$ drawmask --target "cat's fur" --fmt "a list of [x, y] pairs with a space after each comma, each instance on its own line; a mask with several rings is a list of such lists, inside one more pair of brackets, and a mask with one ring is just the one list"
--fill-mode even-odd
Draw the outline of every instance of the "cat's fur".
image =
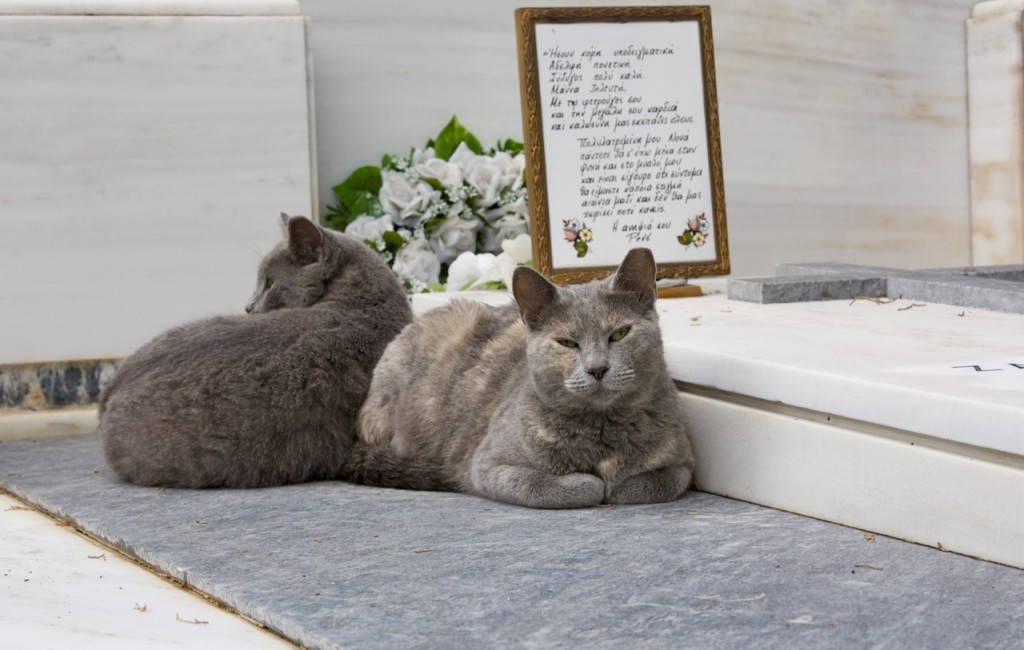
[[363, 243], [349, 236], [325, 230], [305, 218], [282, 216], [286, 238], [261, 261], [256, 289], [245, 310], [252, 315], [225, 316], [202, 320], [171, 329], [126, 358], [101, 397], [99, 431], [108, 464], [126, 480], [140, 485], [182, 487], [258, 487], [334, 478], [355, 436], [355, 419], [369, 387], [373, 369], [387, 344], [412, 318], [406, 295], [385, 263]]
[[691, 482], [694, 459], [684, 427], [680, 398], [665, 365], [656, 310], [655, 263], [648, 249], [631, 250], [612, 279], [558, 289], [530, 268], [519, 267], [512, 278], [516, 304], [498, 308], [461, 300], [428, 313], [405, 329], [389, 346], [376, 369], [368, 397], [360, 416], [360, 437], [341, 477], [374, 485], [402, 486], [401, 459], [436, 469], [436, 489], [454, 489], [510, 503], [541, 508], [589, 507], [603, 503], [645, 503], [671, 501], [682, 495]]

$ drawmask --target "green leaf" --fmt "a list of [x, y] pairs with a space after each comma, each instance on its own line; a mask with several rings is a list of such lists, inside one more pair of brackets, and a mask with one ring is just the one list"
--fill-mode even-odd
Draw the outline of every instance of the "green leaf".
[[523, 143], [511, 139], [507, 139], [503, 142], [498, 141], [497, 150], [505, 152], [514, 157], [523, 151], [524, 147]]
[[347, 211], [337, 206], [327, 206], [327, 213], [323, 218], [323, 225], [331, 229], [338, 231], [344, 231], [348, 226], [358, 216], [347, 213]]
[[506, 290], [507, 288], [503, 281], [488, 281], [482, 285], [482, 289], [487, 290]]
[[681, 245], [688, 245], [692, 243], [693, 239], [693, 233], [687, 229], [682, 235], [677, 237], [677, 239]]
[[580, 240], [578, 240], [574, 243], [574, 247], [577, 252], [577, 257], [580, 258], [584, 257], [588, 251], [588, 247], [587, 243]]
[[347, 212], [346, 217], [351, 217], [349, 223], [360, 215], [381, 216], [384, 212], [376, 194], [365, 190], [357, 190], [346, 187], [342, 184], [333, 188], [343, 208], [340, 212]]
[[377, 195], [380, 191], [382, 183], [381, 168], [374, 166], [364, 166], [355, 170], [347, 179], [337, 186], [332, 188], [336, 194], [339, 187], [343, 187], [353, 190], [370, 192]]
[[435, 190], [440, 191], [444, 190], [444, 186], [442, 184], [438, 179], [425, 177], [421, 177], [420, 180], [426, 183]]
[[400, 234], [394, 231], [385, 231], [382, 235], [387, 250], [394, 253], [404, 245], [404, 240]]
[[442, 292], [446, 291], [444, 285], [437, 283], [430, 282], [432, 283], [427, 283], [427, 289], [431, 292]]
[[469, 149], [477, 154], [482, 154], [482, 149], [479, 140], [458, 121], [454, 115], [438, 135], [433, 144], [435, 156], [443, 160], [448, 160], [458, 147], [463, 141]]
[[436, 228], [445, 222], [449, 218], [446, 216], [437, 216], [439, 217], [434, 217], [427, 220], [423, 223], [424, 231], [428, 236], [433, 234]]

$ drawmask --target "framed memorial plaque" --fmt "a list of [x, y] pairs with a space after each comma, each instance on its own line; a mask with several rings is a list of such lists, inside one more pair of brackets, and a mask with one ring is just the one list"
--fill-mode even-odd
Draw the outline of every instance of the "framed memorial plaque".
[[629, 248], [644, 246], [654, 251], [659, 279], [728, 274], [729, 266], [710, 12], [707, 6], [524, 8], [516, 10], [516, 19], [534, 267], [554, 282], [571, 283], [604, 276], [616, 268]]

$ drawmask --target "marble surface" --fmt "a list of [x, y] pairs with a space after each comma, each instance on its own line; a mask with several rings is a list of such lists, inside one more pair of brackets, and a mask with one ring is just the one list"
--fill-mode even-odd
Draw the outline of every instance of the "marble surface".
[[398, 491], [327, 482], [259, 490], [160, 490], [127, 486], [94, 469], [102, 462], [96, 439], [82, 437], [1, 444], [0, 486], [9, 488], [155, 566], [223, 600], [310, 648], [558, 647], [618, 648], [945, 647], [1010, 647], [1024, 634], [1019, 608], [1024, 591], [1021, 571], [696, 491], [671, 504], [554, 511], [531, 510], [458, 494]]
[[[770, 274], [777, 264], [814, 258], [890, 266], [919, 267], [970, 264], [970, 240], [964, 24], [976, 0], [920, 0], [836, 3], [830, 0], [710, 0], [714, 37], [732, 271], [738, 275]], [[382, 154], [404, 152], [436, 135], [453, 113], [485, 142], [522, 135], [513, 10], [524, 3], [515, 0], [363, 3], [303, 0], [302, 10], [311, 17], [315, 62], [320, 202], [332, 202], [331, 188], [359, 166], [378, 163]], [[669, 4], [668, 0], [632, 0], [624, 4]], [[599, 0], [588, 5], [621, 5], [623, 0]], [[555, 0], [543, 0], [536, 6], [566, 4]]]
[[149, 15], [164, 16], [229, 15], [236, 16], [259, 15], [299, 15], [299, 0], [5, 0], [0, 6], [0, 15]]
[[0, 409], [0, 441], [28, 438], [37, 438], [94, 433], [98, 426], [97, 408], [92, 406], [79, 408], [44, 409], [36, 411], [24, 409]]
[[[730, 300], [721, 293], [695, 298], [667, 299], [658, 302], [667, 364], [676, 381], [935, 438], [1024, 457], [1024, 316], [910, 300], [842, 300], [766, 305]], [[453, 294], [424, 294], [413, 297], [416, 314], [450, 301]], [[496, 304], [509, 301], [509, 295], [497, 292], [465, 292], [467, 296]]]
[[4, 647], [14, 650], [28, 648], [98, 648], [111, 649], [207, 647], [230, 649], [283, 649], [295, 646], [156, 575], [108, 548], [99, 546], [10, 496], [0, 492], [0, 616]]
[[723, 295], [664, 304], [660, 307], [669, 369], [679, 381], [843, 417], [938, 439], [1024, 456], [1024, 367], [1024, 316], [899, 299], [881, 304], [868, 300], [762, 305], [727, 300]]
[[1021, 111], [1024, 100], [1024, 37], [1021, 32], [1024, 9], [1019, 2], [980, 2], [975, 8], [974, 17], [967, 21], [967, 64], [970, 117], [971, 222], [973, 263], [977, 265], [1024, 263], [1024, 116]]
[[4, 143], [0, 166], [0, 328], [0, 365], [122, 357], [167, 327], [196, 318], [227, 312], [240, 313], [253, 287], [258, 259], [280, 240], [278, 213], [313, 214], [313, 202], [305, 18], [297, 15], [195, 16], [70, 16], [0, 15], [0, 142]]

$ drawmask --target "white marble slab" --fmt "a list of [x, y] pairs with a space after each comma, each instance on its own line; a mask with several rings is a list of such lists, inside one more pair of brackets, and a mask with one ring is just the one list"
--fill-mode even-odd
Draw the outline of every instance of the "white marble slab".
[[161, 578], [113, 551], [94, 544], [7, 495], [0, 493], [0, 614], [4, 648], [97, 648], [112, 649], [161, 648], [282, 649], [296, 646]]
[[76, 434], [86, 434], [95, 432], [98, 426], [98, 416], [96, 407], [86, 408], [66, 408], [31, 411], [26, 409], [8, 410], [0, 410], [0, 442], [25, 438], [38, 438], [53, 437]]
[[[901, 267], [935, 267], [970, 263], [969, 207], [964, 26], [975, 0], [922, 0], [838, 3], [831, 0], [711, 0], [730, 250], [735, 275], [767, 275], [780, 263], [813, 259]], [[513, 16], [518, 0], [361, 3], [303, 0], [303, 11], [313, 18], [312, 43], [315, 52], [321, 201], [332, 202], [330, 188], [359, 166], [377, 163], [384, 152], [403, 152], [435, 135], [453, 113], [486, 142], [522, 135]], [[600, 0], [589, 5], [669, 4], [662, 0]], [[564, 5], [556, 0], [545, 0], [535, 5]]]
[[278, 213], [314, 214], [306, 49], [306, 20], [301, 16], [52, 16], [0, 15], [0, 143], [0, 278], [0, 364], [122, 357], [170, 325], [216, 313], [240, 313], [253, 284], [258, 259], [280, 239]]
[[999, 1], [979, 3], [975, 8], [974, 17], [967, 21], [967, 54], [970, 116], [971, 219], [973, 262], [977, 265], [1011, 264], [1024, 262], [1024, 103], [1024, 40], [1022, 3]]
[[298, 0], [5, 0], [0, 7], [0, 14], [21, 15], [156, 15], [163, 16], [230, 15], [234, 16], [255, 15], [295, 15], [300, 14]]
[[882, 305], [868, 300], [766, 305], [730, 301], [719, 295], [696, 299], [665, 301], [660, 306], [666, 342], [666, 357], [673, 377], [680, 381], [926, 436], [1024, 456], [1024, 367], [1024, 332], [1024, 316], [901, 300]]
[[886, 432], [851, 428], [838, 417], [780, 412], [695, 393], [684, 393], [687, 422], [697, 461], [696, 479], [703, 490], [947, 550], [1024, 569], [1024, 506], [1018, 498], [1024, 488], [1024, 469], [1020, 463], [962, 453], [963, 449], [946, 449], [921, 444], [920, 440], [897, 438]]

